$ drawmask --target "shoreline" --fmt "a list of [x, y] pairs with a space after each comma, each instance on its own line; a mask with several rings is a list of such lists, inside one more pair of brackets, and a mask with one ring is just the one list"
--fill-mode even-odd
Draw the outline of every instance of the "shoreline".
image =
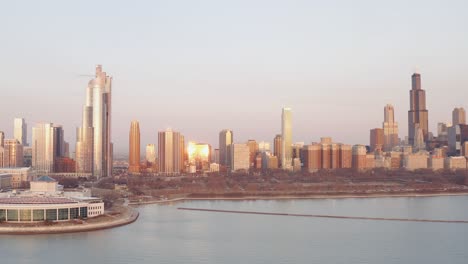
[[16, 223], [6, 226], [0, 226], [0, 235], [27, 235], [50, 234], [57, 234], [74, 233], [87, 232], [108, 229], [122, 226], [130, 224], [134, 222], [138, 219], [139, 215], [138, 211], [130, 207], [126, 207], [124, 210], [120, 210], [121, 216], [116, 217], [109, 214], [105, 215], [111, 219], [101, 222], [95, 222], [78, 224], [69, 222], [50, 226], [29, 226], [19, 223], [15, 227]]
[[264, 200], [291, 200], [336, 199], [349, 199], [382, 198], [407, 198], [432, 197], [455, 196], [468, 196], [468, 192], [455, 192], [451, 193], [410, 193], [388, 194], [332, 194], [290, 195], [268, 196], [261, 196], [263, 195], [255, 196], [248, 195], [241, 197], [225, 197], [221, 196], [215, 197], [184, 197], [165, 200], [156, 200], [136, 202], [130, 202], [128, 206], [134, 206], [154, 204], [164, 204], [181, 202], [188, 201], [198, 201], [196, 200], [213, 201], [223, 200], [230, 201], [241, 201]]

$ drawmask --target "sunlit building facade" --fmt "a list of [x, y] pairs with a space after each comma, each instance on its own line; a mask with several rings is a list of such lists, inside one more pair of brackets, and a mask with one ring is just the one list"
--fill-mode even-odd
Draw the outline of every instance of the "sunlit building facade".
[[25, 118], [15, 118], [14, 121], [14, 137], [21, 145], [26, 146], [27, 146], [27, 125], [24, 119]]
[[132, 173], [139, 173], [140, 171], [140, 133], [139, 122], [137, 121], [132, 121], [131, 123], [129, 135], [129, 172]]
[[159, 172], [163, 174], [168, 175], [178, 174], [183, 171], [184, 163], [184, 137], [178, 132], [172, 131], [170, 128], [165, 131], [160, 131], [158, 134], [158, 164]]
[[212, 149], [209, 144], [203, 143], [189, 142], [187, 146], [187, 150], [189, 166], [191, 168], [190, 172], [201, 172], [210, 170], [211, 156]]
[[396, 146], [399, 144], [398, 133], [398, 124], [395, 120], [394, 116], [394, 109], [393, 105], [387, 104], [384, 109], [383, 135], [384, 139], [383, 148], [384, 151], [390, 151]]
[[414, 73], [412, 76], [412, 88], [410, 91], [410, 109], [408, 112], [408, 140], [409, 145], [413, 145], [417, 135], [417, 125], [422, 131], [423, 137], [423, 141], [426, 143], [428, 139], [428, 111], [426, 107], [426, 95], [425, 91], [421, 87], [421, 75], [418, 73]]
[[230, 165], [231, 159], [230, 154], [231, 152], [229, 148], [233, 143], [233, 131], [231, 130], [222, 130], [219, 134], [219, 153], [220, 165], [227, 167], [231, 167], [231, 163]]
[[282, 168], [286, 170], [291, 170], [292, 168], [292, 157], [293, 159], [292, 152], [292, 112], [290, 108], [283, 108], [282, 111], [282, 141], [281, 162]]

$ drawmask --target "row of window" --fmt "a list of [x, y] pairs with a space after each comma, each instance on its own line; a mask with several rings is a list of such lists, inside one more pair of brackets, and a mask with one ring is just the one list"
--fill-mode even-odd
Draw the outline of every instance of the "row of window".
[[77, 207], [75, 208], [47, 209], [0, 209], [0, 221], [11, 221], [15, 222], [19, 221], [23, 222], [40, 221], [50, 221], [65, 220], [83, 218], [88, 218], [88, 212], [87, 207]]

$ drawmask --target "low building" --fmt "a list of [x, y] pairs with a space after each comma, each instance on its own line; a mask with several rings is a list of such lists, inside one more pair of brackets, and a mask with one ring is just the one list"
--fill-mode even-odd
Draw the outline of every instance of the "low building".
[[449, 157], [445, 158], [445, 161], [444, 165], [445, 169], [450, 170], [463, 170], [467, 169], [467, 161], [466, 157], [462, 156], [457, 156], [453, 157]]
[[417, 153], [404, 155], [403, 160], [403, 167], [408, 170], [427, 169], [428, 167], [428, 157], [427, 153], [423, 152], [419, 152]]
[[366, 155], [367, 151], [365, 146], [363, 145], [354, 145], [352, 148], [352, 168], [356, 170], [365, 170], [367, 167], [367, 157]]
[[0, 174], [0, 190], [9, 189], [12, 187], [12, 183], [11, 185], [12, 180], [12, 176], [11, 174], [7, 174], [3, 173], [5, 174]]
[[0, 168], [0, 173], [4, 173], [11, 174], [12, 176], [12, 188], [21, 188], [23, 184], [31, 181], [35, 179], [36, 177], [36, 173], [32, 171], [33, 170], [29, 167], [24, 167], [20, 168]]
[[36, 193], [55, 193], [62, 190], [64, 188], [60, 186], [56, 180], [48, 176], [42, 176], [37, 179], [33, 181], [30, 182], [30, 191]]
[[211, 163], [210, 166], [210, 172], [219, 172], [220, 170], [220, 165], [217, 163]]
[[443, 157], [435, 156], [431, 156], [429, 159], [429, 168], [435, 171], [444, 169], [444, 159]]

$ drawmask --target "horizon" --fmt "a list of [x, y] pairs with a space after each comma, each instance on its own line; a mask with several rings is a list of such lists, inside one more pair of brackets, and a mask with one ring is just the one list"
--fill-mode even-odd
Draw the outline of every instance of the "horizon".
[[[38, 7], [24, 10], [21, 3], [7, 3], [0, 18], [0, 22], [9, 26], [0, 30], [6, 41], [0, 43], [0, 53], [2, 57], [0, 85], [4, 100], [0, 106], [0, 131], [4, 131], [7, 138], [13, 138], [13, 118], [24, 117], [28, 125], [28, 143], [30, 143], [33, 123], [41, 121], [62, 125], [71, 150], [75, 150], [75, 130], [81, 123], [81, 112], [85, 97], [85, 89], [96, 64], [102, 64], [104, 69], [113, 79], [113, 122], [112, 132], [116, 155], [127, 153], [130, 122], [137, 119], [140, 123], [142, 152], [147, 144], [157, 144], [157, 132], [170, 127], [184, 135], [187, 141], [205, 142], [217, 148], [219, 131], [229, 129], [233, 130], [235, 142], [245, 142], [249, 139], [273, 143], [273, 137], [281, 131], [281, 107], [291, 107], [293, 115], [293, 142], [309, 143], [329, 135], [336, 142], [368, 145], [370, 129], [382, 126], [384, 105], [391, 104], [395, 107], [395, 120], [399, 125], [399, 138], [407, 136], [407, 115], [412, 72], [421, 72], [422, 88], [426, 90], [429, 115], [429, 131], [436, 135], [438, 122], [451, 122], [451, 112], [456, 106], [467, 109], [468, 79], [464, 73], [468, 65], [468, 37], [464, 32], [468, 19], [463, 12], [468, 4], [461, 1], [442, 2], [434, 1], [380, 3], [365, 1], [354, 4], [343, 2], [341, 10], [335, 10], [333, 3], [311, 3], [303, 0], [294, 4], [267, 1], [230, 3], [226, 6], [212, 1], [193, 3], [186, 1], [183, 9], [176, 3], [151, 2], [135, 5], [114, 3], [105, 20], [101, 19], [100, 7], [105, 8], [108, 3], [96, 3], [96, 8], [85, 12], [87, 3], [80, 3], [72, 12], [65, 4], [29, 3]], [[89, 17], [85, 21], [77, 20], [73, 15], [83, 12]], [[412, 18], [413, 12], [419, 12], [418, 21]], [[196, 13], [183, 12], [196, 7]], [[125, 19], [135, 22], [130, 28]]]

